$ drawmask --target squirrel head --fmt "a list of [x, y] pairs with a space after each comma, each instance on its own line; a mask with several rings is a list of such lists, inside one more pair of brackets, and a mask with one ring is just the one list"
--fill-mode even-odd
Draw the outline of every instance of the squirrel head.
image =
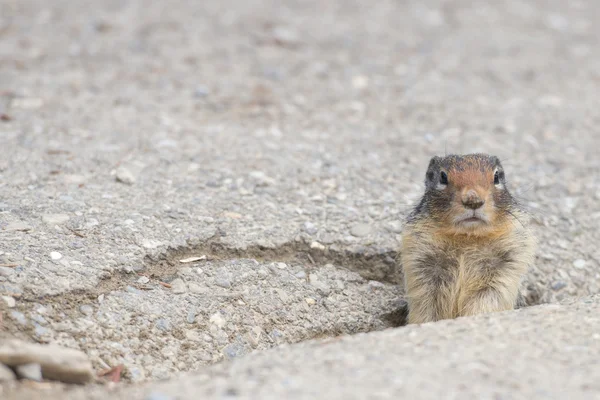
[[451, 234], [464, 234], [486, 236], [494, 233], [513, 218], [516, 210], [516, 202], [507, 189], [504, 170], [498, 158], [494, 156], [483, 154], [470, 154], [466, 155], [451, 155], [443, 157], [436, 156], [431, 159], [426, 173], [425, 184], [425, 194], [414, 213], [424, 216], [445, 232]]

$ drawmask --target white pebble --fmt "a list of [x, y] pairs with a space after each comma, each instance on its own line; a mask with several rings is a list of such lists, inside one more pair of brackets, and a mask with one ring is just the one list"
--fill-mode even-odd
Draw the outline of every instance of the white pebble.
[[50, 255], [51, 259], [54, 260], [58, 260], [62, 258], [62, 254], [58, 252], [51, 252]]
[[582, 268], [586, 265], [586, 261], [582, 259], [578, 259], [573, 262], [573, 266], [576, 268]]
[[325, 250], [325, 246], [318, 242], [314, 241], [313, 241], [310, 246], [311, 249]]
[[16, 305], [16, 301], [13, 297], [7, 296], [2, 296], [2, 299], [6, 304], [8, 308], [14, 308]]
[[223, 328], [226, 324], [226, 320], [223, 317], [220, 312], [217, 312], [212, 315], [211, 315], [209, 320], [210, 322], [211, 323], [215, 325], [219, 328]]
[[309, 305], [313, 305], [316, 304], [316, 300], [312, 298], [305, 298], [305, 302]]
[[141, 284], [145, 284], [149, 282], [149, 278], [145, 276], [143, 276], [139, 278], [137, 282]]

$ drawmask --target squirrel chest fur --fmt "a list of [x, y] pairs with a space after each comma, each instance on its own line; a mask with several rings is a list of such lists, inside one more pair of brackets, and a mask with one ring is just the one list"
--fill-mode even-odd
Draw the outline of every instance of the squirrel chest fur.
[[408, 323], [421, 323], [470, 315], [513, 309], [517, 302], [522, 279], [534, 260], [535, 240], [526, 224], [526, 215], [506, 187], [504, 172], [499, 160], [495, 157], [481, 154], [437, 157], [431, 159], [426, 175], [425, 194], [408, 218], [404, 229], [401, 259], [404, 275], [405, 293], [409, 308]]

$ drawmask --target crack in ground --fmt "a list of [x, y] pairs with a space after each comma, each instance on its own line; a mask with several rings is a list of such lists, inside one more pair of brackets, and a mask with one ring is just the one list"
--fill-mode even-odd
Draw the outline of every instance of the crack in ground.
[[[337, 246], [319, 247], [305, 243], [288, 243], [274, 248], [257, 245], [243, 249], [227, 247], [215, 241], [208, 241], [198, 245], [168, 250], [155, 258], [145, 257], [145, 269], [138, 274], [114, 273], [99, 281], [96, 287], [43, 298], [27, 291], [12, 312], [17, 311], [26, 322], [20, 324], [16, 318], [9, 318], [8, 331], [15, 336], [60, 344], [86, 351], [98, 370], [124, 363], [126, 367], [126, 379], [133, 381], [166, 378], [177, 372], [190, 370], [282, 344], [397, 327], [404, 324], [406, 307], [401, 298], [401, 290], [395, 251], [370, 248], [347, 250]], [[190, 256], [206, 255], [206, 260], [188, 264], [178, 261]], [[185, 288], [177, 292], [177, 282]]]
[[[407, 308], [402, 296], [402, 278], [397, 251], [367, 247], [348, 249], [337, 245], [325, 246], [299, 242], [289, 242], [277, 247], [254, 245], [243, 248], [228, 247], [214, 239], [196, 245], [171, 249], [155, 257], [145, 256], [144, 269], [138, 275], [122, 272], [112, 274], [101, 280], [95, 288], [74, 291], [56, 296], [39, 297], [27, 292], [15, 310], [28, 320], [26, 325], [13, 321], [6, 325], [10, 334], [43, 342], [49, 341], [84, 350], [91, 358], [96, 368], [103, 369], [120, 364], [126, 365], [126, 379], [133, 381], [165, 378], [176, 372], [185, 371], [284, 344], [398, 327], [406, 324]], [[527, 305], [538, 304], [542, 296], [530, 289], [525, 296]], [[179, 260], [191, 257], [203, 258], [195, 262], [183, 263]]]

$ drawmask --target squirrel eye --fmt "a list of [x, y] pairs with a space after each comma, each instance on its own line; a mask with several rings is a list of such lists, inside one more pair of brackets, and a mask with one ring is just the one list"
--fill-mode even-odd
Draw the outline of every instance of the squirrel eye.
[[494, 184], [496, 185], [500, 184], [500, 176], [498, 171], [496, 171], [494, 175]]
[[440, 184], [445, 185], [449, 184], [448, 183], [448, 177], [446, 173], [447, 172], [442, 171], [440, 174]]

